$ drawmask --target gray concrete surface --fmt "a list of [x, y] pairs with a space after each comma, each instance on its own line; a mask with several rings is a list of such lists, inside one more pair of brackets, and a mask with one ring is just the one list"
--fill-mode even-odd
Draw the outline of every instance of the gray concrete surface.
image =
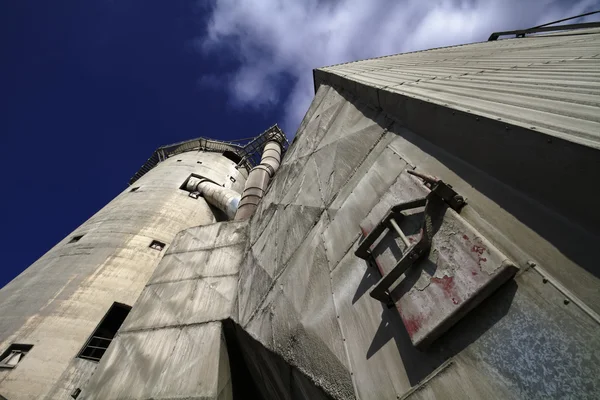
[[[216, 222], [212, 211], [202, 198], [194, 199], [179, 188], [191, 173], [200, 174], [241, 192], [245, 179], [234, 163], [218, 154], [193, 151], [178, 155], [161, 163], [136, 182], [137, 191], [131, 192], [130, 186], [0, 291], [0, 349], [4, 350], [11, 343], [33, 344], [33, 348], [13, 370], [0, 369], [0, 394], [12, 400], [50, 398], [62, 398], [88, 379], [96, 363], [75, 358], [114, 301], [133, 306], [164, 253], [148, 247], [154, 239], [169, 245], [178, 232], [188, 227]], [[77, 243], [68, 243], [74, 235], [84, 235]], [[230, 180], [230, 176], [236, 177], [235, 184]]]
[[[157, 165], [141, 178], [138, 192], [125, 192], [83, 226], [94, 227], [76, 246], [61, 243], [0, 294], [9, 323], [0, 326], [11, 338], [36, 341], [34, 349], [13, 372], [1, 372], [0, 395], [19, 398], [18, 385], [31, 385], [31, 393], [47, 393], [49, 398], [62, 398], [73, 387], [82, 387], [81, 399], [439, 399], [492, 398], [504, 399], [599, 398], [600, 357], [600, 271], [597, 264], [597, 189], [590, 184], [598, 172], [596, 117], [590, 110], [600, 104], [595, 86], [596, 30], [583, 35], [503, 41], [422, 52], [316, 70], [316, 95], [280, 167], [250, 221], [217, 222], [206, 205], [175, 189], [193, 170], [194, 151], [180, 154]], [[354, 255], [360, 240], [393, 203], [427, 193], [421, 182], [405, 174], [409, 168], [440, 177], [468, 200], [460, 215], [448, 211], [434, 237], [432, 254], [402, 277], [398, 286], [407, 290], [395, 298], [400, 308], [389, 308], [368, 294], [398, 254], [388, 251], [375, 252], [380, 268]], [[415, 348], [404, 313], [417, 303], [409, 294], [426, 291], [434, 278], [441, 279], [466, 271], [491, 275], [511, 264], [519, 267], [518, 275], [496, 288], [478, 294], [477, 306], [465, 313], [433, 296], [420, 298], [415, 311], [432, 312], [444, 328], [426, 350]], [[113, 300], [133, 304], [133, 309], [91, 378], [92, 366], [73, 357]], [[171, 244], [163, 257], [142, 247], [145, 239], [153, 237]], [[211, 161], [201, 165], [216, 183], [231, 181]], [[154, 202], [127, 199], [153, 187], [164, 196]], [[73, 279], [65, 282], [65, 274], [54, 257], [72, 260]], [[134, 234], [118, 230], [129, 222], [138, 224], [145, 212], [152, 214]], [[31, 284], [44, 295], [25, 301], [25, 288]], [[126, 235], [134, 235], [117, 258], [110, 246], [123, 246]], [[467, 298], [474, 293], [470, 284], [454, 288]], [[533, 118], [545, 123], [540, 130], [522, 124]], [[68, 336], [51, 349], [48, 343], [68, 329]], [[554, 86], [565, 88], [566, 96], [557, 99]], [[52, 373], [41, 367], [62, 365], [60, 372]], [[101, 257], [109, 262], [104, 270], [94, 263]], [[479, 109], [461, 107], [478, 98]], [[542, 100], [527, 108], [526, 96]], [[491, 100], [486, 90], [504, 93]], [[61, 309], [74, 299], [84, 304]], [[516, 107], [528, 109], [505, 118]], [[558, 117], [541, 120], [553, 110]]]
[[[347, 92], [341, 92], [322, 84], [280, 169], [250, 224], [250, 249], [240, 268], [237, 321], [250, 336], [281, 357], [332, 397], [370, 399], [413, 397], [432, 398], [470, 398], [594, 398], [600, 391], [594, 377], [600, 366], [598, 324], [563, 294], [529, 267], [531, 259], [543, 266], [594, 309], [598, 307], [598, 276], [556, 249], [548, 239], [495, 202], [496, 197], [487, 197], [483, 189], [495, 185], [514, 206], [526, 205], [531, 218], [545, 220], [547, 230], [565, 228], [563, 240], [579, 230], [564, 225], [564, 219], [526, 195], [498, 182], [494, 177], [454, 158], [409, 130], [393, 116], [381, 114]], [[383, 212], [386, 202], [418, 195], [414, 182], [407, 184], [395, 180], [407, 168], [414, 168], [443, 178], [468, 199], [469, 204], [459, 216], [479, 237], [489, 241], [499, 267], [508, 258], [523, 271], [476, 307], [424, 351], [416, 350], [397, 310], [388, 308], [367, 294], [380, 278], [379, 271], [352, 254], [361, 235], [361, 225], [372, 212]], [[578, 237], [590, 243], [595, 237], [589, 232]], [[593, 246], [585, 249], [581, 256], [593, 257]], [[320, 157], [328, 149], [333, 157]]]

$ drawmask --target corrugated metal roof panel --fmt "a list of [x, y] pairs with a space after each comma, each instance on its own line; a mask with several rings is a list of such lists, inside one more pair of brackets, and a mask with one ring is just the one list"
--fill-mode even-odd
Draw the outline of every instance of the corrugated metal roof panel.
[[332, 66], [316, 70], [315, 85], [319, 84], [331, 74], [338, 75], [362, 85], [459, 109], [467, 109], [471, 112], [525, 127], [591, 147], [600, 148], [600, 29], [591, 29], [575, 34], [567, 33], [480, 43], [402, 54]]

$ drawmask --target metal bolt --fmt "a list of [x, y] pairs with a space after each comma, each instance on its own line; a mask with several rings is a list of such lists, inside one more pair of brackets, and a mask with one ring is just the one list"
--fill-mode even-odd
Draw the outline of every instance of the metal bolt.
[[571, 302], [570, 301], [569, 299], [565, 299], [564, 302], [565, 305], [567, 305]]

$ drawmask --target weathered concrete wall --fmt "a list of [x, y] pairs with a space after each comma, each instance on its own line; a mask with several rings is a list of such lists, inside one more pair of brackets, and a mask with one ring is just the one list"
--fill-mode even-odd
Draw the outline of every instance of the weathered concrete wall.
[[[13, 370], [0, 369], [0, 394], [12, 400], [19, 399], [61, 398], [88, 379], [95, 363], [75, 358], [88, 338], [113, 303], [118, 302], [131, 305], [135, 302], [164, 253], [148, 247], [152, 240], [158, 240], [168, 245], [179, 231], [186, 228], [216, 222], [213, 212], [202, 198], [194, 199], [178, 188], [191, 173], [199, 174], [239, 191], [243, 189], [246, 173], [236, 170], [233, 162], [217, 153], [188, 152], [164, 161], [134, 184], [140, 189], [132, 193], [129, 187], [0, 291], [0, 349], [4, 350], [11, 343], [33, 344], [33, 348]], [[85, 235], [76, 243], [68, 243], [74, 235]]]
[[[89, 365], [72, 358], [48, 397], [59, 397], [81, 386], [83, 399], [244, 399], [232, 376], [241, 362], [255, 383], [249, 393], [265, 398], [301, 399], [305, 398], [366, 399], [411, 398], [598, 398], [600, 394], [597, 372], [600, 368], [600, 346], [598, 270], [580, 261], [593, 259], [597, 238], [516, 189], [448, 153], [407, 129], [402, 122], [354, 98], [351, 94], [321, 85], [290, 149], [251, 221], [218, 223], [186, 229], [177, 236], [156, 269], [138, 280], [136, 266], [123, 262], [113, 269], [102, 285], [84, 296], [88, 303], [105, 301], [103, 310], [96, 310], [79, 339], [85, 340], [113, 300], [131, 304], [142, 291], [126, 321], [91, 378]], [[366, 226], [372, 226], [390, 204], [425, 194], [420, 182], [406, 173], [412, 168], [442, 178], [469, 200], [462, 212], [443, 215], [448, 227], [439, 230], [432, 253], [422, 268], [412, 268], [402, 282], [413, 290], [427, 287], [436, 279], [451, 278], [464, 259], [486, 273], [513, 262], [521, 271], [449, 329], [426, 350], [416, 350], [397, 309], [387, 307], [367, 294], [380, 279], [380, 271], [353, 254]], [[181, 196], [168, 218], [157, 218], [152, 236], [167, 226], [178, 230], [171, 220], [200, 224], [188, 215], [199, 210], [197, 200]], [[114, 201], [144, 192], [144, 179], [160, 170], [165, 178], [195, 153], [187, 153], [162, 164], [141, 179], [138, 193], [124, 193]], [[469, 238], [478, 237], [486, 248], [466, 247], [472, 254], [462, 254], [456, 238], [463, 233], [451, 225], [469, 227]], [[110, 290], [125, 279], [139, 291], [128, 302]], [[109, 218], [121, 208], [108, 206], [106, 225], [115, 230], [127, 224]], [[35, 329], [36, 347], [54, 325], [42, 318], [46, 331]], [[73, 309], [73, 320], [78, 322], [87, 311]], [[90, 220], [98, 230], [104, 226], [96, 215]], [[5, 380], [13, 389], [23, 382]], [[577, 258], [564, 249], [579, 249]], [[51, 322], [64, 315], [53, 311]], [[29, 354], [13, 373], [32, 358]], [[129, 249], [144, 254], [144, 248]], [[188, 171], [174, 180], [187, 178]], [[73, 347], [75, 355], [83, 343]], [[94, 276], [105, 276], [94, 269]]]
[[232, 399], [232, 387], [228, 355], [220, 321], [229, 317], [234, 303], [239, 265], [243, 256], [247, 241], [247, 221], [218, 223], [184, 230], [176, 238], [147, 284], [91, 380], [83, 388], [81, 399], [171, 399], [175, 398], [196, 399]]
[[[546, 231], [563, 232], [563, 240], [593, 243], [596, 237], [578, 229], [532, 199], [432, 145], [380, 111], [322, 84], [290, 149], [250, 224], [250, 248], [240, 270], [236, 320], [252, 337], [277, 354], [335, 399], [438, 398], [594, 398], [600, 396], [600, 385], [595, 377], [600, 369], [600, 329], [593, 310], [598, 310], [598, 275], [559, 251], [544, 235]], [[367, 294], [380, 278], [379, 271], [353, 254], [361, 234], [361, 223], [368, 222], [369, 213], [395, 199], [412, 198], [415, 189], [402, 183], [408, 168], [441, 177], [470, 201], [460, 217], [492, 245], [500, 262], [500, 253], [519, 266], [522, 271], [460, 321], [425, 351], [416, 350], [396, 309], [390, 309]], [[506, 210], [525, 209], [529, 220], [544, 221], [546, 226], [541, 233]], [[433, 263], [434, 270], [421, 277], [430, 280], [437, 269], [443, 270], [446, 266]], [[592, 256], [595, 248], [580, 246], [584, 258]], [[583, 300], [559, 291], [561, 283]], [[542, 280], [540, 266], [556, 279]], [[584, 311], [574, 303], [586, 302], [592, 310]]]

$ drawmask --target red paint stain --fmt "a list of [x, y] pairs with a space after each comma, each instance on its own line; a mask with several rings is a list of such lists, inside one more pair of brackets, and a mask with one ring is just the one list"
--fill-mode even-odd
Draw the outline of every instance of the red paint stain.
[[449, 297], [453, 296], [451, 292], [454, 288], [454, 282], [453, 277], [445, 276], [442, 278], [431, 277], [431, 282], [434, 283], [440, 287], [441, 287], [445, 294]]
[[[476, 243], [471, 246], [471, 252], [477, 254], [477, 263], [480, 268], [481, 268], [481, 263], [483, 262], [487, 262], [487, 258], [481, 256], [488, 251], [486, 247], [482, 244], [480, 239], [476, 237], [473, 241]], [[466, 240], [470, 241], [469, 237], [465, 234], [463, 234], [463, 238]], [[475, 275], [475, 273], [472, 274]]]
[[414, 243], [415, 239], [412, 237], [408, 237], [408, 239], [410, 243]]
[[475, 276], [479, 274], [475, 271], [473, 271], [471, 272], [473, 276]]
[[423, 318], [422, 316], [412, 316], [408, 318], [402, 318], [406, 329], [409, 334], [411, 337], [420, 330], [421, 326], [422, 326]]
[[472, 252], [477, 253], [481, 255], [486, 249], [485, 247], [477, 245], [473, 245], [471, 249]]
[[431, 277], [431, 283], [436, 285], [442, 289], [445, 297], [451, 299], [454, 304], [458, 304], [461, 300], [460, 296], [456, 293], [455, 288], [454, 277], [445, 276], [442, 278]]

